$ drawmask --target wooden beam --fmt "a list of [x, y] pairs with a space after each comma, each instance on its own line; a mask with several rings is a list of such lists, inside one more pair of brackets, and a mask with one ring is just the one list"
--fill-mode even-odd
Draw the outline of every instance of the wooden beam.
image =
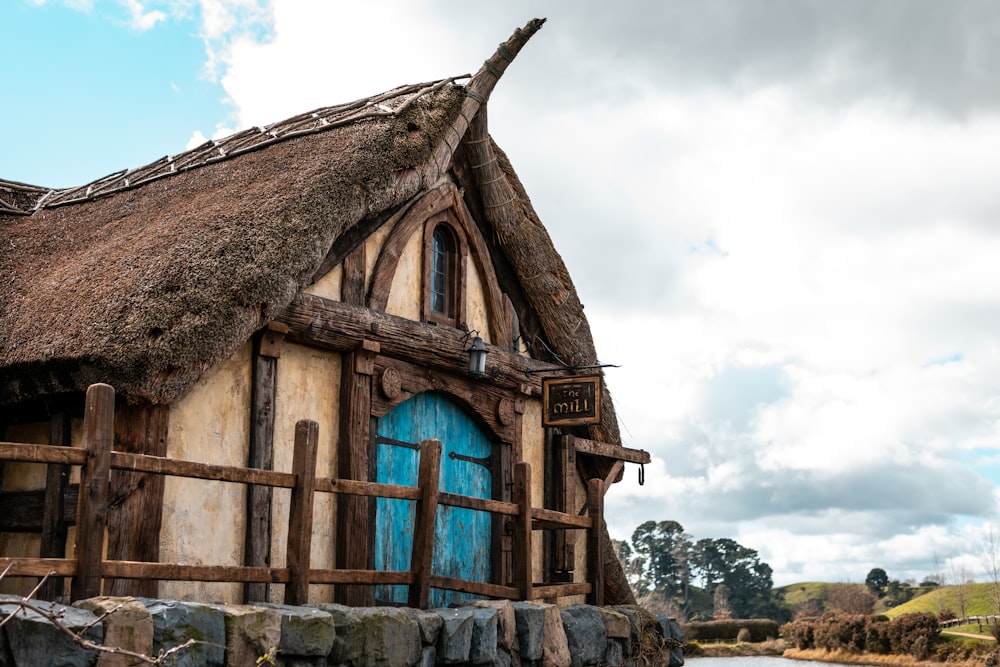
[[82, 466], [88, 459], [88, 454], [84, 449], [67, 447], [55, 447], [47, 445], [24, 443], [0, 442], [0, 459], [7, 461], [17, 461], [37, 463], [51, 463], [68, 464]]
[[592, 593], [592, 587], [590, 583], [561, 583], [557, 584], [545, 584], [535, 585], [532, 590], [532, 599], [539, 599], [554, 598], [573, 595], [586, 595]]
[[124, 469], [192, 478], [248, 484], [262, 484], [282, 488], [292, 488], [295, 484], [295, 476], [290, 473], [211, 464], [123, 452], [111, 452], [111, 468]]
[[518, 600], [521, 596], [521, 590], [515, 587], [479, 582], [470, 581], [442, 575], [430, 575], [430, 585], [437, 588], [468, 593], [496, 598]]
[[[555, 462], [553, 479], [556, 496], [556, 509], [565, 513], [576, 514], [576, 489], [577, 471], [575, 451], [572, 436], [560, 436], [555, 439]], [[558, 581], [571, 580], [571, 574], [575, 567], [575, 553], [576, 531], [567, 529], [556, 530], [553, 536], [553, 569]]]
[[615, 445], [577, 437], [573, 437], [573, 444], [578, 453], [600, 456], [638, 464], [648, 464], [652, 461], [649, 452], [643, 450], [627, 448], [619, 445]]
[[[267, 329], [254, 336], [251, 399], [251, 425], [248, 456], [248, 467], [265, 470], [273, 470], [274, 450], [273, 443], [278, 363], [281, 343], [288, 328], [281, 324], [281, 329]], [[253, 567], [269, 567], [271, 563], [272, 509], [273, 488], [265, 485], [249, 485], [246, 494], [247, 507], [244, 564]], [[269, 601], [269, 586], [265, 583], [249, 583], [244, 586], [244, 602]]]
[[[301, 292], [278, 316], [278, 320], [289, 327], [288, 340], [344, 353], [353, 351], [364, 339], [380, 344], [380, 355], [460, 375], [466, 374], [468, 366], [468, 336], [458, 329], [430, 325]], [[513, 353], [508, 346], [487, 345], [487, 375], [493, 384], [527, 392], [536, 396], [541, 395], [541, 381], [536, 372], [544, 370], [557, 370], [561, 367]]]
[[318, 423], [311, 420], [301, 420], [296, 423], [293, 458], [293, 473], [296, 478], [296, 484], [291, 493], [288, 529], [286, 561], [289, 572], [289, 581], [285, 587], [284, 603], [290, 605], [307, 605], [309, 592], [313, 522], [315, 474], [318, 444]]
[[520, 513], [514, 522], [513, 549], [513, 585], [520, 593], [522, 600], [532, 600], [533, 575], [531, 486], [531, 465], [522, 461], [515, 464], [514, 477], [513, 501], [520, 506]]
[[437, 517], [442, 441], [435, 439], [425, 439], [420, 444], [417, 486], [421, 491], [415, 507], [411, 557], [411, 569], [413, 580], [408, 592], [408, 605], [413, 608], [426, 609], [429, 605], [430, 581], [435, 543], [435, 529]]
[[95, 597], [101, 594], [102, 565], [107, 517], [111, 452], [114, 434], [115, 391], [108, 384], [94, 384], [89, 387], [86, 394], [83, 440], [86, 463], [81, 469], [79, 501], [78, 507], [75, 556], [78, 564], [71, 588], [71, 596], [73, 600]]
[[361, 306], [365, 304], [366, 286], [365, 282], [367, 265], [366, 256], [366, 247], [364, 241], [344, 257], [342, 265], [341, 298], [342, 302]]
[[[42, 517], [40, 554], [41, 558], [64, 558], [66, 554], [67, 524], [64, 517], [65, 511], [65, 496], [71, 468], [65, 464], [50, 464], [47, 466]], [[70, 446], [70, 421], [63, 411], [51, 416], [49, 422], [49, 437], [48, 444], [61, 447]], [[54, 600], [64, 592], [64, 579], [60, 577], [51, 577], [38, 592], [39, 599]]]
[[[115, 468], [111, 473], [108, 526], [107, 560], [116, 560], [157, 562], [159, 556], [165, 482], [164, 476]], [[129, 406], [119, 407], [115, 419], [115, 447], [121, 451], [162, 457], [166, 455], [169, 406], [157, 405]], [[115, 596], [134, 596], [155, 598], [158, 594], [158, 581], [134, 581], [110, 579], [104, 583], [104, 594]]]
[[[338, 453], [338, 477], [346, 480], [369, 481], [369, 446], [371, 413], [372, 376], [375, 357], [379, 351], [379, 343], [364, 340], [343, 357], [340, 390], [340, 423]], [[371, 502], [370, 498], [349, 496], [339, 498], [337, 503], [336, 546], [337, 568], [362, 570], [371, 568], [373, 555], [370, 547], [369, 520]], [[350, 606], [372, 606], [374, 602], [374, 590], [368, 587], [346, 585], [335, 588], [335, 601]]]
[[592, 589], [587, 603], [598, 606], [603, 606], [605, 583], [603, 562], [604, 552], [604, 494], [603, 481], [597, 478], [589, 480], [588, 488], [588, 497], [589, 515], [593, 522], [592, 526], [588, 533], [588, 573]]

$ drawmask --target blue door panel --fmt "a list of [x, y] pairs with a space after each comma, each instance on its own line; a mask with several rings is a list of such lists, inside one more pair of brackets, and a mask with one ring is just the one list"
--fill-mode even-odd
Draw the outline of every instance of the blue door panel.
[[[440, 439], [443, 446], [439, 486], [442, 491], [482, 498], [491, 498], [491, 443], [475, 422], [458, 406], [442, 394], [424, 393], [405, 401], [379, 420], [375, 449], [376, 481], [409, 486], [416, 486], [419, 453], [413, 446], [428, 438]], [[491, 522], [489, 513], [440, 505], [438, 510], [432, 571], [436, 574], [483, 582], [490, 581], [490, 550]], [[375, 560], [377, 569], [409, 570], [412, 545], [413, 502], [379, 497], [376, 501]], [[430, 603], [435, 606], [444, 606], [473, 596], [433, 588]], [[407, 602], [406, 586], [378, 586], [376, 590], [376, 599]]]

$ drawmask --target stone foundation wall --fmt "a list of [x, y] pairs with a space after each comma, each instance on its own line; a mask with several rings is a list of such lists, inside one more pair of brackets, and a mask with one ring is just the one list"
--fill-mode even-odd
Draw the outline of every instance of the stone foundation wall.
[[[678, 644], [683, 641], [677, 623], [635, 607], [598, 607], [579, 605], [563, 608], [547, 604], [481, 600], [463, 607], [422, 611], [408, 608], [354, 608], [329, 603], [298, 607], [273, 604], [249, 605], [207, 604], [183, 601], [101, 597], [80, 601], [69, 607], [32, 600], [35, 605], [59, 612], [62, 624], [96, 643], [155, 657], [187, 642], [191, 644], [168, 657], [163, 663], [180, 667], [278, 665], [288, 667], [407, 667], [441, 665], [516, 665], [553, 667], [659, 665], [683, 666]], [[82, 648], [50, 621], [13, 603], [16, 598], [0, 596], [0, 633], [0, 667], [33, 667], [44, 665], [118, 667], [139, 664], [134, 658]]]

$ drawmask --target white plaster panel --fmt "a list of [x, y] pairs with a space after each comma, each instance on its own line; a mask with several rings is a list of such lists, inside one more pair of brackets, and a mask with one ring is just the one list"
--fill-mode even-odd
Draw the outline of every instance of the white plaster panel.
[[[170, 458], [233, 466], [246, 466], [248, 452], [250, 388], [250, 344], [246, 343], [232, 358], [219, 364], [170, 408], [167, 453]], [[167, 476], [165, 481], [164, 500], [164, 519], [161, 531], [160, 562], [211, 565], [241, 565], [243, 559], [246, 485]], [[239, 602], [243, 585], [201, 582], [161, 582], [159, 595], [170, 598]]]
[[[278, 362], [277, 394], [275, 407], [274, 464], [277, 471], [291, 472], [296, 422], [305, 418], [318, 422], [318, 447], [316, 475], [320, 477], [335, 477], [337, 461], [336, 455], [339, 436], [339, 386], [341, 374], [341, 354], [284, 342]], [[333, 494], [317, 493], [315, 497], [312, 545], [312, 568], [317, 569], [333, 569], [335, 562], [335, 545], [333, 528], [336, 519], [335, 500]], [[290, 489], [275, 489], [272, 517], [272, 537], [271, 562], [273, 567], [284, 567], [286, 562], [288, 520]], [[333, 592], [332, 585], [311, 586], [310, 602], [332, 601]], [[274, 602], [283, 602], [283, 585], [271, 586], [271, 597]]]
[[420, 322], [422, 303], [422, 283], [423, 227], [421, 226], [409, 238], [399, 259], [390, 290], [386, 306], [387, 313]]
[[315, 283], [304, 290], [305, 293], [316, 296], [325, 298], [336, 301], [341, 301], [342, 289], [341, 290], [343, 272], [342, 266], [338, 265], [323, 276]]

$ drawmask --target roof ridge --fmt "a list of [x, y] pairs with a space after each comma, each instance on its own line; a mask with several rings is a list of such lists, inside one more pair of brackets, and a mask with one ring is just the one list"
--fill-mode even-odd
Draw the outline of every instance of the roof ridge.
[[[29, 215], [43, 208], [52, 208], [87, 201], [149, 183], [184, 171], [219, 162], [290, 139], [325, 131], [368, 118], [394, 116], [404, 111], [418, 99], [462, 79], [469, 79], [471, 74], [463, 74], [434, 81], [405, 85], [375, 95], [339, 105], [323, 107], [287, 118], [262, 127], [256, 126], [244, 129], [218, 140], [211, 139], [191, 149], [172, 155], [168, 155], [139, 167], [117, 171], [81, 185], [64, 188], [47, 188], [0, 179], [0, 214]], [[5, 193], [6, 189], [30, 201], [21, 205]], [[386, 102], [407, 95], [402, 103], [394, 108]]]

